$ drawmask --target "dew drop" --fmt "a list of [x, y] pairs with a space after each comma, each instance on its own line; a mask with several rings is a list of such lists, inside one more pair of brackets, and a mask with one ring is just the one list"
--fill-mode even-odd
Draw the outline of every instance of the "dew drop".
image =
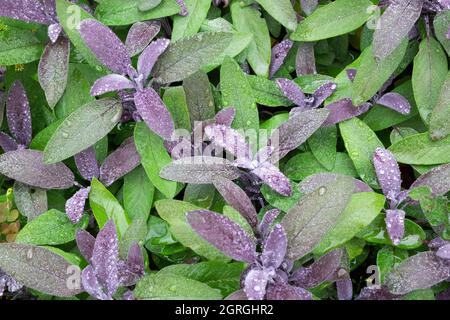
[[322, 196], [326, 193], [327, 189], [325, 186], [321, 186], [323, 187], [320, 187], [318, 191], [320, 196]]

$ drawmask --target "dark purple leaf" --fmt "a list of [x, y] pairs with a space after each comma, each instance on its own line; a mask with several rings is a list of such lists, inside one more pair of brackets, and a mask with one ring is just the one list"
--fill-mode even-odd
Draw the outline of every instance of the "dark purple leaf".
[[76, 192], [73, 196], [66, 201], [65, 208], [66, 213], [71, 221], [75, 224], [79, 222], [81, 219], [84, 211], [85, 203], [89, 196], [90, 187], [86, 188], [82, 188]]
[[127, 74], [128, 69], [131, 64], [131, 60], [128, 54], [126, 47], [110, 28], [93, 19], [85, 19], [80, 24], [80, 35], [86, 44], [100, 61], [113, 72], [124, 75]]
[[13, 151], [18, 149], [18, 145], [15, 140], [5, 133], [1, 132], [0, 133], [0, 146], [3, 150], [5, 152]]
[[329, 82], [321, 86], [313, 93], [314, 101], [311, 107], [312, 108], [316, 108], [320, 106], [325, 100], [333, 94], [337, 87], [337, 86], [334, 82]]
[[436, 295], [436, 300], [446, 300], [446, 301], [450, 300], [450, 288], [447, 288], [447, 289], [441, 292]]
[[85, 180], [91, 181], [94, 177], [98, 178], [99, 174], [99, 168], [94, 147], [90, 147], [82, 151], [74, 156], [75, 163], [80, 174]]
[[384, 12], [378, 22], [378, 26], [373, 36], [373, 54], [377, 59], [381, 60], [387, 57], [399, 46], [401, 42], [408, 34], [419, 17], [421, 12], [424, 0], [402, 0], [400, 1], [391, 1], [389, 6]]
[[210, 125], [205, 128], [205, 133], [207, 137], [211, 140], [213, 144], [220, 147], [224, 149], [243, 161], [251, 158], [251, 150], [249, 145], [246, 141], [244, 137], [236, 130], [224, 125]]
[[58, 39], [62, 31], [62, 27], [59, 23], [55, 23], [48, 26], [48, 36], [52, 43], [55, 43]]
[[128, 54], [132, 57], [142, 52], [149, 44], [155, 36], [159, 33], [161, 26], [160, 22], [156, 21], [149, 21], [147, 22], [137, 22], [132, 25], [129, 31], [125, 42], [128, 52]]
[[411, 185], [410, 190], [416, 187], [423, 186], [429, 186], [432, 190], [433, 196], [440, 196], [446, 194], [450, 189], [450, 164], [446, 164], [435, 167], [429, 171], [423, 174]]
[[386, 227], [390, 238], [393, 244], [396, 245], [400, 244], [404, 234], [405, 211], [398, 209], [394, 210], [386, 210]]
[[125, 262], [120, 261], [119, 266], [119, 274], [120, 284], [123, 286], [130, 286], [136, 284], [139, 279], [145, 274], [144, 267], [144, 261], [141, 250], [138, 244], [134, 243], [130, 248], [128, 254], [127, 261]]
[[314, 44], [312, 43], [303, 42], [299, 44], [297, 53], [296, 58], [296, 74], [298, 77], [304, 75], [312, 74], [316, 74], [316, 70], [314, 50]]
[[110, 92], [134, 88], [134, 83], [126, 77], [122, 75], [116, 74], [111, 74], [103, 77], [97, 80], [92, 87], [90, 93], [91, 96], [98, 96]]
[[270, 227], [274, 220], [278, 217], [281, 212], [279, 209], [273, 209], [268, 211], [267, 211], [264, 216], [258, 227], [259, 231], [262, 235], [264, 235], [268, 232]]
[[192, 211], [187, 214], [187, 220], [194, 230], [202, 237], [222, 252], [236, 260], [250, 263], [254, 262], [256, 258], [256, 245], [254, 242], [242, 228], [225, 216], [221, 215], [205, 210], [195, 210], [197, 211]]
[[391, 200], [396, 200], [397, 196], [401, 190], [401, 183], [402, 183], [400, 170], [397, 162], [394, 156], [390, 151], [383, 148], [377, 148], [374, 153], [373, 162], [378, 180], [385, 196]]
[[300, 287], [295, 287], [285, 283], [277, 283], [273, 284], [270, 284], [267, 289], [267, 300], [312, 300], [312, 294], [308, 291]]
[[252, 228], [256, 228], [258, 220], [256, 211], [253, 206], [252, 202], [245, 192], [238, 186], [230, 180], [220, 176], [218, 176], [213, 179], [213, 183], [216, 188], [228, 204], [236, 210], [245, 218]]
[[290, 118], [290, 119], [279, 126], [278, 128], [270, 138], [270, 145], [274, 147], [275, 150], [270, 158], [271, 163], [275, 163], [290, 152], [298, 147], [303, 143], [320, 127], [328, 116], [329, 111], [325, 109], [320, 109], [316, 110], [308, 110]]
[[187, 16], [189, 13], [186, 6], [184, 2], [184, 0], [176, 0], [179, 5], [181, 9], [180, 14], [182, 16]]
[[296, 105], [302, 108], [306, 108], [306, 99], [305, 95], [298, 85], [293, 81], [288, 79], [280, 78], [276, 80], [276, 83], [279, 88], [283, 94], [285, 96]]
[[274, 190], [280, 194], [284, 196], [290, 196], [292, 193], [292, 191], [289, 179], [274, 165], [268, 162], [264, 162], [264, 163], [260, 165], [251, 172], [257, 176], [266, 184]]
[[24, 87], [20, 81], [15, 81], [12, 85], [9, 91], [6, 103], [6, 113], [9, 129], [12, 135], [16, 140], [18, 144], [28, 146], [32, 138], [32, 128], [30, 108], [27, 96]]
[[26, 22], [33, 22], [41, 24], [51, 24], [52, 20], [45, 14], [44, 7], [42, 2], [38, 0], [2, 0], [0, 8], [0, 16], [8, 17], [14, 19], [22, 20]]
[[50, 108], [54, 108], [64, 93], [67, 83], [69, 65], [70, 45], [70, 41], [62, 36], [54, 43], [49, 43], [46, 47], [39, 63], [38, 74], [39, 82], [45, 93], [46, 98]]
[[80, 252], [86, 260], [86, 261], [90, 263], [91, 261], [93, 251], [95, 243], [95, 238], [88, 232], [82, 229], [80, 229], [79, 231], [78, 229], [76, 236], [76, 240], [77, 246]]
[[368, 103], [362, 104], [361, 106], [355, 107], [352, 103], [351, 99], [347, 98], [328, 104], [325, 108], [330, 110], [329, 116], [323, 124], [323, 126], [329, 126], [358, 116], [368, 111], [371, 105]]
[[437, 237], [433, 239], [427, 244], [430, 249], [433, 250], [437, 250], [441, 247], [450, 244], [450, 242], [442, 239], [443, 238]]
[[10, 178], [26, 184], [44, 189], [66, 189], [71, 187], [74, 182], [74, 174], [61, 162], [47, 165], [43, 163], [43, 153], [40, 151], [24, 149], [22, 150], [13, 151], [0, 155], [0, 173], [1, 173]]
[[311, 288], [315, 287], [319, 285], [325, 281], [334, 281], [338, 279], [338, 271], [342, 269], [343, 260], [348, 258], [346, 254], [345, 249], [337, 249], [332, 251], [321, 257], [316, 261], [308, 267], [301, 267], [294, 272], [290, 278], [291, 283], [292, 283], [296, 286], [306, 288]]
[[287, 241], [286, 234], [283, 227], [279, 223], [273, 227], [264, 244], [264, 247], [261, 258], [264, 268], [272, 268], [276, 269], [280, 266], [284, 259], [286, 254], [287, 246]]
[[397, 93], [393, 92], [384, 95], [379, 99], [376, 102], [376, 103], [384, 106], [398, 112], [402, 114], [409, 114], [411, 110], [411, 106], [407, 99], [405, 98], [401, 95]]
[[283, 64], [285, 59], [287, 56], [293, 45], [292, 41], [288, 39], [282, 41], [273, 47], [271, 53], [271, 61], [269, 71], [269, 77], [272, 78], [273, 76], [279, 69]]
[[109, 220], [103, 227], [98, 234], [95, 243], [92, 256], [91, 263], [98, 281], [105, 290], [106, 296], [113, 296], [119, 285], [119, 281], [118, 264], [119, 260], [118, 237], [115, 225], [113, 220]]
[[109, 295], [105, 294], [102, 288], [102, 286], [99, 282], [97, 276], [96, 278], [95, 272], [93, 266], [89, 265], [82, 271], [81, 279], [84, 290], [97, 299], [102, 300], [112, 300], [112, 299], [111, 295]]
[[130, 172], [140, 164], [141, 158], [136, 149], [134, 141], [132, 137], [130, 137], [123, 142], [119, 147], [107, 157], [103, 163], [100, 168], [100, 181], [107, 187], [125, 175]]
[[236, 112], [237, 111], [233, 108], [224, 108], [217, 113], [215, 117], [215, 123], [219, 125], [229, 126], [230, 127], [234, 119]]
[[400, 295], [405, 294], [418, 289], [427, 289], [450, 277], [450, 269], [447, 261], [436, 256], [434, 252], [428, 251], [430, 252], [422, 252], [408, 258], [398, 265], [385, 276], [385, 283], [391, 293]]
[[143, 75], [143, 79], [146, 80], [150, 74], [152, 70], [154, 65], [158, 59], [161, 54], [166, 50], [170, 43], [170, 40], [164, 38], [160, 38], [150, 44], [142, 53], [139, 57], [137, 67], [138, 72]]
[[134, 100], [137, 110], [144, 121], [151, 130], [166, 140], [170, 140], [174, 129], [174, 124], [170, 113], [158, 94], [153, 88], [148, 88], [143, 91], [137, 92], [134, 97]]
[[249, 301], [250, 300], [263, 300], [266, 293], [266, 287], [270, 277], [269, 271], [255, 269], [250, 271], [247, 275], [245, 279], [244, 286], [244, 291]]
[[338, 298], [340, 300], [351, 300], [353, 296], [353, 286], [352, 281], [349, 276], [348, 278], [342, 279], [337, 280], [336, 283]]
[[450, 244], [446, 244], [438, 249], [436, 253], [437, 256], [443, 259], [450, 259]]
[[225, 159], [216, 157], [197, 156], [195, 157], [188, 157], [179, 159], [164, 167], [160, 174], [162, 178], [179, 182], [198, 184], [207, 184], [213, 182], [214, 177], [221, 176], [231, 180], [238, 178], [240, 174], [234, 165], [229, 161]]

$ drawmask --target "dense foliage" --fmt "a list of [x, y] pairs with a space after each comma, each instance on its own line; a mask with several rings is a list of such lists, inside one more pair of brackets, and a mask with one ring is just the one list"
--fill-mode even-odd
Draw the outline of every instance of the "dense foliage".
[[240, 300], [381, 299], [450, 299], [450, 221], [448, 195], [450, 188], [450, 0], [0, 0], [0, 192], [0, 294], [7, 299], [236, 299]]

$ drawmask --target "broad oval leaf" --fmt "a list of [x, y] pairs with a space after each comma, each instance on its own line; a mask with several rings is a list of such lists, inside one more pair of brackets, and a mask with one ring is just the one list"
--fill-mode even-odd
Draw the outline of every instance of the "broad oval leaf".
[[236, 260], [244, 262], [253, 263], [256, 258], [256, 245], [254, 242], [240, 226], [228, 218], [222, 215], [206, 210], [194, 210], [186, 214], [187, 220], [191, 226], [199, 235], [225, 254]]
[[346, 207], [351, 198], [354, 187], [354, 183], [351, 178], [343, 177], [342, 178], [328, 184], [320, 187], [313, 192], [305, 196], [292, 208], [286, 214], [281, 223], [286, 231], [288, 239], [288, 247], [287, 254], [288, 258], [295, 260], [304, 256], [317, 246], [328, 231], [335, 226], [338, 221], [339, 217]]
[[107, 98], [88, 103], [71, 113], [58, 127], [47, 144], [44, 150], [44, 159], [46, 163], [53, 163], [64, 160], [88, 148], [106, 136], [114, 127], [120, 119], [122, 112], [122, 106], [118, 100]]
[[74, 174], [63, 163], [45, 164], [43, 161], [44, 156], [42, 152], [34, 150], [24, 149], [5, 153], [0, 156], [0, 173], [1, 173], [10, 178], [29, 185], [45, 189], [66, 189], [71, 187], [74, 182]]
[[39, 245], [60, 245], [71, 241], [75, 239], [77, 229], [86, 227], [88, 222], [88, 217], [86, 216], [77, 224], [73, 224], [69, 219], [65, 213], [54, 209], [52, 209], [35, 218], [24, 226], [17, 235], [15, 242], [18, 243], [25, 243]]
[[233, 36], [231, 33], [221, 32], [214, 33], [207, 32], [203, 33], [199, 33], [195, 35], [170, 44], [166, 51], [159, 58], [153, 69], [153, 73], [155, 80], [161, 83], [169, 83], [183, 80], [196, 72], [205, 66], [215, 61], [216, 57], [222, 53], [229, 45]]
[[62, 297], [70, 297], [78, 294], [83, 291], [79, 288], [73, 288], [67, 285], [75, 267], [61, 256], [47, 249], [28, 244], [8, 243], [2, 243], [0, 246], [0, 268], [15, 279], [24, 285], [31, 288], [47, 294]]
[[48, 210], [47, 194], [46, 190], [38, 188], [34, 188], [24, 184], [17, 181], [14, 184], [14, 198], [15, 204], [21, 214], [26, 216], [29, 222], [35, 218]]
[[239, 173], [235, 166], [229, 161], [223, 158], [203, 156], [197, 156], [193, 157], [188, 157], [179, 159], [174, 161], [162, 169], [160, 176], [165, 179], [186, 183], [203, 184], [213, 183], [213, 178], [219, 175], [232, 180], [239, 177]]
[[431, 141], [429, 137], [429, 132], [411, 135], [404, 138], [390, 146], [389, 149], [395, 156], [398, 162], [415, 165], [426, 165], [441, 164], [450, 162], [450, 136], [437, 141]]
[[36, 36], [28, 30], [8, 26], [7, 30], [3, 30], [0, 34], [0, 64], [8, 66], [18, 64], [25, 64], [39, 59], [44, 48], [44, 44], [40, 42]]
[[310, 41], [315, 41], [330, 38], [343, 34], [345, 34], [358, 28], [365, 23], [372, 13], [373, 5], [369, 0], [337, 0], [315, 10], [312, 14], [302, 21], [299, 24], [295, 32], [291, 35], [291, 39], [295, 41], [301, 41], [305, 42]]
[[408, 258], [386, 275], [385, 282], [391, 293], [396, 294], [406, 294], [414, 290], [429, 288], [438, 283], [447, 279], [450, 275], [450, 269], [445, 260], [438, 258], [434, 252], [422, 252]]

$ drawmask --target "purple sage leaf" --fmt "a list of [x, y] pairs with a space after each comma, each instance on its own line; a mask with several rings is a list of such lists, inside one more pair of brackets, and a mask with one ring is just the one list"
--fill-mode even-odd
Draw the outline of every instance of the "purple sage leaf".
[[410, 190], [417, 187], [422, 186], [427, 186], [431, 188], [433, 196], [440, 196], [446, 194], [450, 189], [450, 164], [445, 164], [438, 166], [423, 174], [411, 185]]
[[272, 78], [273, 76], [279, 69], [283, 64], [285, 59], [287, 56], [293, 45], [293, 41], [292, 41], [288, 39], [282, 41], [273, 47], [271, 53], [271, 61], [269, 71], [269, 77]]
[[328, 126], [339, 123], [346, 120], [356, 117], [368, 111], [371, 105], [368, 103], [362, 104], [361, 106], [355, 107], [352, 102], [350, 98], [346, 98], [329, 104], [324, 108], [330, 110], [329, 116], [323, 124], [323, 126]]
[[266, 184], [274, 190], [280, 194], [284, 196], [290, 196], [292, 193], [292, 191], [289, 179], [275, 166], [269, 162], [265, 162], [253, 170], [251, 172], [257, 176]]
[[443, 259], [450, 259], [450, 244], [447, 244], [438, 249], [436, 253], [437, 256]]
[[32, 138], [32, 128], [30, 107], [24, 87], [20, 81], [15, 81], [12, 85], [9, 91], [6, 103], [6, 113], [9, 129], [12, 135], [16, 140], [18, 144], [28, 146]]
[[401, 95], [397, 93], [393, 92], [384, 95], [379, 99], [376, 102], [376, 103], [384, 106], [398, 112], [402, 114], [409, 114], [411, 110], [411, 106], [407, 99], [405, 98]]
[[99, 174], [99, 168], [94, 147], [90, 147], [82, 151], [74, 156], [75, 163], [80, 174], [85, 180], [91, 181], [94, 177], [98, 178]]
[[97, 277], [99, 283], [106, 289], [105, 293], [109, 296], [113, 296], [119, 285], [118, 262], [119, 260], [118, 237], [115, 225], [113, 220], [109, 220], [103, 227], [98, 234], [95, 242], [91, 262], [94, 269], [94, 272]]
[[385, 196], [391, 200], [396, 200], [397, 196], [401, 190], [401, 183], [402, 183], [400, 170], [397, 162], [394, 156], [390, 151], [383, 148], [377, 148], [374, 153], [373, 162], [378, 180]]
[[112, 300], [112, 297], [103, 292], [103, 291], [102, 287], [95, 274], [94, 269], [92, 265], [88, 265], [85, 269], [83, 269], [81, 277], [82, 283], [84, 290], [97, 299], [102, 300]]
[[153, 88], [148, 88], [143, 91], [137, 92], [134, 97], [134, 100], [137, 110], [144, 121], [151, 130], [166, 140], [170, 140], [174, 129], [174, 124], [170, 113], [158, 94]]
[[189, 13], [186, 6], [184, 2], [184, 0], [176, 0], [179, 5], [181, 10], [180, 13], [181, 16], [185, 16], [189, 15]]
[[46, 47], [39, 63], [38, 72], [39, 82], [44, 91], [49, 106], [53, 109], [64, 93], [67, 84], [69, 63], [70, 47], [70, 41], [62, 36], [54, 43], [49, 43]]
[[218, 176], [213, 179], [213, 183], [216, 188], [228, 204], [236, 210], [245, 218], [252, 228], [256, 228], [258, 220], [256, 211], [250, 199], [244, 191], [238, 186], [230, 180], [220, 176]]
[[93, 19], [85, 19], [80, 24], [80, 35], [86, 44], [100, 61], [108, 68], [112, 71], [119, 74], [127, 75], [128, 68], [131, 64], [131, 60], [128, 54], [126, 47], [110, 28]]
[[116, 74], [111, 74], [103, 77], [97, 80], [92, 87], [90, 93], [91, 96], [98, 96], [110, 92], [122, 90], [127, 89], [133, 89], [135, 84], [126, 77], [122, 75]]
[[77, 230], [76, 239], [77, 246], [80, 252], [86, 260], [90, 263], [91, 261], [93, 251], [95, 243], [95, 239], [90, 233], [85, 230], [81, 229]]
[[231, 220], [223, 215], [217, 214], [207, 210], [198, 210], [187, 213], [187, 221], [198, 234], [222, 252], [236, 260], [251, 263], [255, 261], [256, 257], [256, 244], [241, 227]]
[[52, 43], [56, 43], [62, 31], [62, 27], [59, 23], [55, 23], [48, 26], [48, 36]]
[[179, 182], [198, 184], [207, 184], [212, 183], [214, 178], [219, 175], [231, 180], [235, 179], [239, 177], [239, 172], [231, 162], [225, 159], [216, 157], [197, 156], [195, 157], [187, 157], [176, 160], [164, 167], [160, 174], [162, 178]]
[[350, 80], [353, 82], [354, 78], [355, 79], [357, 71], [356, 69], [346, 69], [347, 76], [349, 79]]
[[100, 181], [107, 187], [125, 175], [130, 172], [140, 164], [141, 158], [136, 149], [134, 141], [132, 137], [130, 137], [123, 142], [119, 147], [107, 157], [103, 163], [100, 168]]
[[161, 38], [152, 42], [142, 53], [139, 57], [137, 67], [138, 72], [143, 75], [144, 80], [146, 80], [150, 74], [156, 62], [161, 54], [166, 50], [170, 43], [170, 40], [163, 38]]
[[66, 201], [65, 207], [65, 211], [70, 220], [75, 224], [79, 222], [81, 219], [84, 211], [85, 203], [89, 196], [90, 187], [86, 188], [82, 188], [76, 192], [73, 196]]
[[250, 271], [247, 275], [245, 279], [244, 286], [244, 291], [249, 300], [263, 300], [266, 293], [266, 287], [269, 280], [270, 274], [265, 270], [259, 270], [255, 269]]
[[264, 247], [261, 258], [264, 268], [272, 268], [276, 269], [280, 266], [284, 259], [286, 254], [287, 246], [287, 241], [286, 234], [283, 227], [279, 223], [273, 227], [264, 244]]
[[149, 45], [152, 40], [159, 32], [161, 28], [160, 22], [156, 21], [151, 21], [147, 22], [137, 22], [132, 25], [129, 31], [125, 43], [126, 47], [131, 58], [140, 53]]
[[43, 152], [34, 150], [24, 149], [22, 150], [12, 151], [0, 155], [0, 173], [1, 173], [10, 178], [26, 184], [44, 189], [66, 189], [71, 187], [74, 182], [74, 174], [61, 162], [47, 165], [43, 163]]
[[222, 125], [230, 127], [231, 126], [234, 119], [236, 113], [236, 109], [232, 108], [224, 108], [217, 113], [215, 117], [215, 123], [219, 125]]
[[3, 150], [5, 152], [13, 151], [18, 149], [19, 146], [18, 145], [15, 140], [5, 133], [1, 132], [0, 133], [0, 146]]
[[273, 209], [268, 211], [267, 211], [264, 216], [258, 227], [259, 231], [262, 235], [265, 235], [268, 231], [274, 220], [278, 217], [281, 212], [281, 210], [277, 209]]
[[283, 94], [284, 95], [291, 101], [296, 105], [302, 108], [306, 108], [306, 99], [305, 95], [298, 85], [293, 81], [288, 79], [281, 78], [277, 79], [276, 78], [276, 83], [279, 88]]
[[450, 269], [446, 260], [437, 257], [435, 253], [430, 251], [428, 252], [422, 252], [408, 258], [395, 267], [385, 276], [385, 283], [391, 293], [399, 295], [408, 293], [418, 289], [427, 289], [450, 277]]
[[29, 23], [32, 22], [42, 24], [51, 24], [52, 20], [45, 13], [44, 7], [42, 2], [38, 0], [3, 0], [0, 9], [0, 16], [8, 17], [14, 19], [21, 20]]
[[320, 106], [325, 100], [333, 94], [337, 87], [336, 83], [330, 82], [327, 83], [321, 86], [314, 92], [313, 97], [314, 97], [314, 101], [311, 107], [312, 108], [316, 108]]
[[298, 77], [304, 75], [312, 74], [316, 74], [316, 67], [314, 49], [314, 43], [301, 42], [298, 47], [296, 58], [296, 74]]
[[404, 234], [405, 229], [404, 225], [405, 219], [405, 211], [398, 209], [393, 210], [386, 210], [386, 227], [390, 238], [393, 244], [396, 245], [400, 244]]

